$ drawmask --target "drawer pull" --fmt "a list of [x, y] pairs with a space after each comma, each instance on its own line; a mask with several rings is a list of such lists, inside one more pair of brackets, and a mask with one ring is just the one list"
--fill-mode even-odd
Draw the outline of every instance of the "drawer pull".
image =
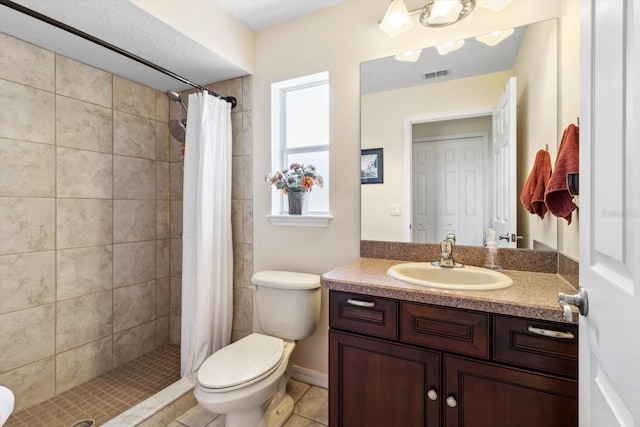
[[362, 307], [368, 307], [370, 308], [375, 306], [375, 302], [363, 301], [352, 299], [348, 299], [347, 302], [352, 305]]
[[438, 396], [436, 391], [434, 389], [430, 389], [427, 394], [427, 396], [430, 400], [434, 401], [437, 400]]
[[533, 327], [534, 326], [529, 326], [528, 329], [529, 332], [534, 333], [540, 335], [551, 337], [565, 339], [573, 339], [574, 335], [570, 332], [563, 332], [545, 329]]

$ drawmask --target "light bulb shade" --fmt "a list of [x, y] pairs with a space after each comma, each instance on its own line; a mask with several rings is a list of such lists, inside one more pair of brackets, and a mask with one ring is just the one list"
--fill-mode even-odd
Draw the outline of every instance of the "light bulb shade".
[[434, 0], [430, 16], [428, 20], [429, 23], [434, 24], [452, 23], [456, 21], [460, 12], [462, 9], [462, 5], [459, 0]]
[[464, 40], [457, 40], [455, 41], [451, 41], [438, 45], [435, 46], [435, 47], [440, 55], [445, 55], [456, 50], [461, 48], [464, 44]]
[[424, 6], [424, 10], [420, 15], [419, 20], [422, 25], [429, 27], [442, 27], [450, 25], [460, 21], [470, 14], [473, 10], [477, 0], [436, 0]]
[[491, 47], [495, 46], [505, 39], [512, 35], [514, 33], [514, 29], [507, 29], [505, 30], [501, 30], [486, 34], [475, 37], [477, 41], [481, 42]]
[[379, 24], [379, 28], [389, 36], [394, 37], [411, 29], [414, 25], [403, 0], [392, 0], [382, 20]]
[[417, 49], [419, 50], [408, 51], [395, 55], [395, 59], [399, 61], [408, 62], [416, 62], [419, 58], [421, 51], [421, 49]]
[[513, 0], [476, 0], [477, 5], [492, 11], [493, 12], [500, 12], [510, 4], [511, 4]]

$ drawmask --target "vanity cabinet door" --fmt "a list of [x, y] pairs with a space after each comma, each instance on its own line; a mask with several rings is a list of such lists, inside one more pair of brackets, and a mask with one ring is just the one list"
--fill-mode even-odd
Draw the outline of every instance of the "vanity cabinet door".
[[330, 365], [329, 404], [330, 427], [382, 427], [397, 426], [410, 427], [439, 426], [441, 407], [441, 353], [331, 330], [329, 341]]
[[556, 426], [569, 427], [578, 425], [578, 407], [577, 402], [578, 390], [577, 381], [498, 365], [486, 362], [481, 362], [454, 356], [444, 355], [445, 384], [444, 426], [449, 427], [459, 426], [470, 427], [552, 427]]

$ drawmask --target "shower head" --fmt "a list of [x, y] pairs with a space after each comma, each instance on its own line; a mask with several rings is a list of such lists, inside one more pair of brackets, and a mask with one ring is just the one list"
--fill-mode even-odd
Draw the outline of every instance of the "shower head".
[[182, 100], [180, 94], [174, 91], [169, 90], [165, 92], [167, 96], [171, 101], [178, 103], [180, 103], [185, 111], [186, 114], [188, 110], [186, 106]]
[[173, 119], [169, 121], [168, 125], [170, 133], [174, 138], [180, 142], [185, 142], [186, 130], [186, 120], [181, 121]]

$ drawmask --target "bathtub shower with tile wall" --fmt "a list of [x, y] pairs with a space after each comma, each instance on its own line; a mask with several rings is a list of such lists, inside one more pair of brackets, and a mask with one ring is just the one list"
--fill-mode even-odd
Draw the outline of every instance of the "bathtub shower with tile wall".
[[[164, 93], [59, 55], [0, 33], [0, 383], [15, 391], [17, 411], [41, 402], [167, 343], [180, 341], [180, 298], [182, 161], [178, 143], [170, 138], [167, 126], [170, 114], [178, 114]], [[251, 299], [246, 297], [251, 266], [251, 209], [250, 176], [243, 175], [242, 182], [234, 183], [234, 248], [240, 264], [233, 279], [239, 296], [234, 306], [234, 333], [237, 337], [251, 332]], [[234, 169], [251, 163], [250, 141], [244, 141], [242, 135], [250, 136], [250, 109], [234, 113], [234, 156]], [[236, 79], [242, 100], [243, 85], [250, 91], [251, 78]]]

